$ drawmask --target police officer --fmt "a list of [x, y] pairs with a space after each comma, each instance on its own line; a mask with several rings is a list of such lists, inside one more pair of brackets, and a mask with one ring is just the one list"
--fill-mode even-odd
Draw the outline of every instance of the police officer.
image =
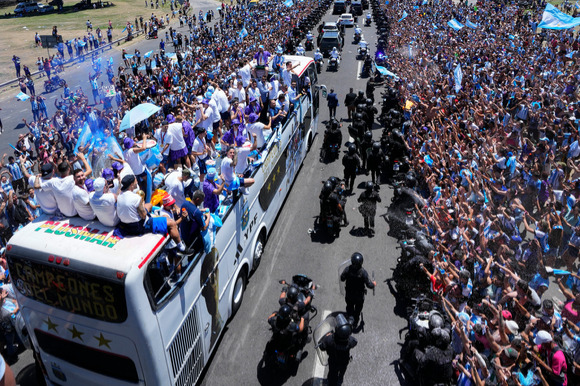
[[357, 106], [361, 104], [364, 104], [366, 101], [365, 95], [364, 91], [360, 90], [359, 89], [358, 94], [355, 100], [355, 106]]
[[313, 296], [312, 292], [310, 290], [308, 294], [302, 301], [299, 297], [301, 291], [294, 285], [293, 284], [284, 287], [282, 291], [279, 299], [279, 303], [281, 306], [286, 305], [290, 306], [292, 309], [291, 317], [295, 320], [299, 320], [299, 318], [304, 318], [304, 330], [307, 330], [308, 326], [309, 318], [309, 306], [311, 303]]
[[373, 99], [369, 98], [367, 98], [366, 103], [365, 112], [367, 116], [366, 118], [367, 130], [372, 130], [375, 116], [378, 112], [377, 108], [373, 106]]
[[342, 162], [344, 169], [344, 180], [349, 192], [352, 193], [357, 170], [360, 168], [360, 159], [356, 152], [356, 146], [350, 143], [347, 154], [343, 156]]
[[284, 337], [291, 341], [295, 335], [304, 331], [304, 318], [294, 319], [292, 317], [292, 307], [286, 304], [283, 304], [278, 311], [273, 313], [268, 319], [268, 322], [272, 328], [273, 333], [279, 338]]
[[376, 206], [377, 202], [381, 202], [381, 198], [375, 188], [375, 184], [368, 180], [365, 186], [365, 191], [360, 194], [358, 201], [361, 205], [360, 205], [359, 209], [364, 219], [364, 224], [365, 230], [370, 237], [374, 236], [375, 233], [374, 228], [374, 220], [376, 213]]
[[384, 159], [384, 154], [382, 151], [380, 142], [376, 141], [372, 145], [371, 151], [368, 156], [367, 163], [367, 170], [371, 172], [372, 182], [376, 184], [379, 182], [380, 174], [381, 167]]
[[356, 346], [358, 342], [352, 335], [352, 327], [346, 321], [342, 314], [337, 315], [337, 325], [334, 332], [329, 332], [320, 340], [319, 347], [322, 350], [327, 352], [329, 369], [327, 380], [329, 386], [334, 386], [341, 385], [350, 359], [350, 350]]
[[360, 154], [362, 162], [362, 169], [366, 170], [365, 171], [365, 174], [368, 175], [367, 162], [368, 153], [369, 153], [373, 143], [372, 136], [372, 132], [368, 130], [364, 133], [364, 135], [359, 147], [360, 151]]
[[353, 321], [352, 325], [356, 327], [358, 324], [364, 303], [364, 300], [366, 292], [365, 286], [371, 289], [376, 286], [376, 281], [371, 281], [367, 271], [362, 266], [364, 258], [360, 252], [354, 252], [351, 257], [351, 265], [345, 268], [341, 275], [340, 280], [346, 282], [345, 295], [346, 309], [347, 314]]
[[454, 354], [453, 349], [450, 345], [451, 339], [449, 331], [447, 329], [436, 327], [431, 332], [432, 345], [428, 346], [424, 352], [416, 349], [414, 354], [418, 363], [419, 377], [422, 385], [431, 386], [442, 384], [447, 384], [452, 382], [454, 372], [452, 362]]
[[335, 192], [335, 187], [330, 181], [326, 181], [323, 186], [322, 192], [319, 197], [320, 201], [320, 217], [333, 217], [338, 224], [338, 218], [342, 218], [343, 209], [340, 203], [340, 199]]
[[[341, 208], [346, 208], [346, 201], [347, 201], [344, 181], [339, 180], [337, 177], [331, 176], [328, 180], [334, 188], [333, 192], [336, 196], [338, 198], [339, 202]], [[344, 209], [341, 211], [344, 227], [349, 225], [347, 218], [346, 211]]]

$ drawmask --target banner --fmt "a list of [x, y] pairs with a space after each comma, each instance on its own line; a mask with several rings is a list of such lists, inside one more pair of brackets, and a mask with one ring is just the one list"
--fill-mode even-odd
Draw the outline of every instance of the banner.
[[292, 7], [294, 4], [292, 0], [286, 0], [284, 3], [285, 6], [288, 7]]
[[457, 31], [465, 27], [455, 19], [452, 19], [447, 23], [449, 27], [450, 27]]
[[542, 20], [538, 26], [539, 28], [560, 30], [573, 28], [580, 25], [580, 17], [575, 18], [562, 12], [555, 7], [551, 4], [547, 4], [542, 17]]
[[460, 64], [458, 64], [455, 69], [454, 72], [454, 74], [455, 90], [457, 94], [461, 89], [461, 85], [463, 76], [462, 70]]

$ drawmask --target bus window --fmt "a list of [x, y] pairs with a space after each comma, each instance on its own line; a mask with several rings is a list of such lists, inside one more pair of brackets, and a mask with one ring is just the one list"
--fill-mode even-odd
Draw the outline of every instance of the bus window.
[[[182, 256], [177, 262], [173, 262], [171, 258], [166, 251], [161, 251], [148, 265], [145, 277], [144, 284], [151, 306], [154, 311], [170, 300], [173, 295], [180, 286], [179, 284], [185, 280], [190, 274], [203, 255], [203, 250], [190, 256]], [[178, 279], [175, 270], [177, 266], [181, 266], [181, 274]]]
[[64, 267], [43, 264], [14, 255], [8, 256], [13, 282], [20, 293], [31, 299], [68, 312], [112, 323], [123, 323], [127, 317], [127, 310], [124, 289], [124, 278], [114, 281], [84, 273], [80, 273]]

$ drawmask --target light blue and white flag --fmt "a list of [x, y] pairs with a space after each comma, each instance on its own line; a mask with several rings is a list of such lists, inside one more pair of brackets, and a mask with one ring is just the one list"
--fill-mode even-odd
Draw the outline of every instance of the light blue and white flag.
[[29, 99], [30, 97], [30, 96], [22, 92], [21, 92], [15, 96], [20, 101], [25, 101]]
[[433, 23], [432, 25], [435, 30], [438, 29], [437, 25]]
[[576, 1], [575, 6], [576, 9], [580, 9], [580, 3], [579, 5], [578, 1]]
[[573, 28], [580, 25], [580, 17], [575, 18], [562, 12], [555, 7], [551, 4], [547, 4], [542, 17], [542, 20], [538, 26], [539, 28], [561, 30]]
[[109, 60], [108, 65], [112, 67], [114, 63], [112, 56]]
[[455, 19], [453, 19], [447, 22], [448, 26], [458, 31], [465, 27]]
[[428, 4], [428, 0], [423, 0], [422, 4], [420, 5], [427, 5]]
[[408, 15], [409, 14], [405, 11], [404, 11], [401, 18], [397, 21], [400, 22], [405, 19]]
[[477, 29], [478, 27], [478, 25], [474, 23], [473, 23], [467, 19], [466, 20], [465, 25], [470, 28], [473, 29]]
[[457, 94], [461, 89], [461, 85], [463, 76], [462, 70], [460, 64], [458, 64], [455, 69], [454, 72], [454, 74], [455, 90]]
[[285, 6], [288, 7], [292, 7], [294, 4], [292, 0], [286, 0], [284, 3]]
[[149, 58], [153, 53], [153, 51], [150, 51], [144, 54], [145, 59], [146, 58]]
[[248, 37], [248, 32], [246, 28], [244, 26], [241, 31], [240, 30], [239, 35], [242, 39], [246, 37], [247, 35]]
[[395, 74], [387, 70], [385, 67], [381, 66], [375, 65], [376, 68], [382, 75], [387, 76], [394, 77], [392, 78], [398, 79], [398, 76]]

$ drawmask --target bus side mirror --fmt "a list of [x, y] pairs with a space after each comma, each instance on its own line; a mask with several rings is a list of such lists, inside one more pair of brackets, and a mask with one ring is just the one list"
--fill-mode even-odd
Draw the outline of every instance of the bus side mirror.
[[324, 85], [319, 85], [321, 86], [317, 86], [322, 92], [322, 97], [326, 99], [328, 94], [327, 87]]

